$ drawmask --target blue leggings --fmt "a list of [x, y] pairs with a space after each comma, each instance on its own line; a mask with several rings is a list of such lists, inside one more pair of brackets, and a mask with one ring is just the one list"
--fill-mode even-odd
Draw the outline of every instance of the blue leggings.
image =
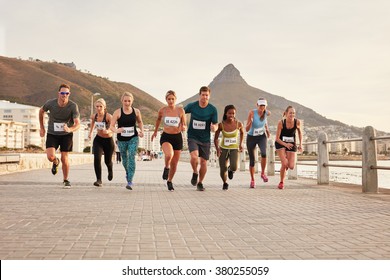
[[135, 158], [137, 151], [139, 139], [136, 135], [128, 141], [118, 141], [118, 147], [120, 151], [122, 159], [122, 164], [126, 170], [126, 174], [127, 182], [132, 182], [134, 176], [136, 164]]

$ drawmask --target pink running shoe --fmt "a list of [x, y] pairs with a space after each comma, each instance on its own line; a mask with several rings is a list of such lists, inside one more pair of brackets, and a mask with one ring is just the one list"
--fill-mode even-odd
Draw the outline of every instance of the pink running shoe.
[[278, 186], [279, 189], [284, 189], [284, 183], [282, 182], [280, 182]]
[[252, 180], [250, 183], [250, 188], [255, 188], [255, 181]]
[[265, 174], [261, 174], [261, 178], [262, 178], [264, 182], [268, 182], [268, 179], [266, 175]]

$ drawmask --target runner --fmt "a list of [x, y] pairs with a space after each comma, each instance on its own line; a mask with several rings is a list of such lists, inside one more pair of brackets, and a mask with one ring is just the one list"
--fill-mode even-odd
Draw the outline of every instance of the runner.
[[[228, 190], [229, 185], [227, 182], [227, 177], [231, 180], [238, 166], [238, 158], [239, 153], [243, 150], [242, 144], [244, 135], [243, 124], [236, 119], [236, 108], [232, 105], [227, 105], [224, 110], [223, 120], [219, 125], [214, 137], [214, 142], [217, 152], [217, 156], [219, 157], [220, 175], [222, 179], [223, 183], [222, 190]], [[222, 132], [222, 137], [220, 142], [218, 143], [220, 132]]]
[[93, 141], [94, 167], [96, 177], [96, 181], [92, 184], [95, 186], [100, 187], [102, 186], [102, 175], [101, 158], [104, 152], [104, 161], [107, 167], [108, 171], [108, 179], [110, 182], [113, 178], [113, 167], [112, 158], [115, 146], [113, 139], [113, 132], [109, 129], [112, 117], [107, 111], [105, 99], [101, 98], [95, 102], [96, 113], [91, 116], [91, 123], [89, 135], [89, 139], [91, 139], [94, 128], [96, 127], [97, 133]]
[[[110, 129], [115, 133], [117, 133], [118, 145], [122, 159], [122, 164], [126, 171], [126, 178], [127, 182], [126, 189], [131, 190], [134, 185], [133, 183], [133, 179], [135, 172], [136, 164], [135, 157], [137, 154], [137, 150], [139, 141], [139, 137], [143, 138], [144, 132], [143, 124], [140, 110], [132, 106], [134, 99], [133, 94], [126, 92], [121, 96], [122, 107], [116, 110], [113, 115]], [[137, 129], [137, 124], [140, 130], [139, 132]], [[115, 126], [117, 123], [117, 129]]]
[[51, 171], [53, 175], [57, 174], [60, 161], [56, 156], [56, 150], [60, 147], [63, 176], [63, 189], [71, 189], [71, 184], [68, 179], [70, 166], [69, 163], [68, 154], [72, 151], [73, 145], [73, 132], [79, 129], [80, 125], [80, 116], [77, 104], [70, 100], [69, 97], [71, 94], [69, 85], [65, 84], [60, 84], [57, 98], [48, 100], [41, 108], [39, 112], [40, 132], [40, 136], [44, 137], [46, 133], [44, 125], [44, 117], [45, 113], [49, 112], [49, 116], [48, 129], [46, 139], [46, 152], [48, 160], [53, 163]]
[[163, 132], [160, 139], [160, 143], [165, 156], [165, 165], [162, 176], [163, 180], [167, 180], [167, 186], [169, 191], [174, 191], [172, 180], [176, 172], [178, 163], [183, 145], [182, 131], [185, 131], [186, 127], [186, 119], [184, 109], [176, 106], [176, 93], [170, 89], [166, 94], [167, 106], [162, 107], [159, 111], [155, 126], [155, 130], [150, 140], [153, 141], [157, 134], [161, 121], [163, 121]]
[[[218, 127], [218, 116], [216, 107], [209, 103], [210, 93], [211, 95], [210, 89], [206, 86], [202, 86], [199, 91], [199, 100], [186, 105], [184, 109], [186, 113], [191, 113], [191, 117], [188, 129], [188, 146], [190, 153], [190, 161], [193, 172], [191, 183], [193, 186], [197, 186], [197, 191], [204, 191], [203, 181], [207, 172], [207, 161], [210, 155], [210, 132], [216, 131]], [[200, 157], [200, 167], [198, 171], [198, 160]]]

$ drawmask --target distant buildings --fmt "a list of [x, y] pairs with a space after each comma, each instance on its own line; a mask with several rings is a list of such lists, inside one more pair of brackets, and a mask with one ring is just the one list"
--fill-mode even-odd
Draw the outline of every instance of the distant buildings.
[[[43, 141], [39, 134], [40, 127], [39, 122], [39, 107], [30, 106], [16, 103], [12, 103], [4, 100], [0, 100], [0, 117], [2, 124], [3, 129], [5, 128], [8, 132], [9, 137], [12, 135], [17, 127], [23, 126], [23, 140], [18, 140], [18, 141], [10, 139], [1, 142], [8, 142], [8, 144], [0, 146], [4, 146], [10, 148], [22, 148], [29, 145], [33, 145], [37, 146], [42, 147]], [[10, 143], [18, 143], [17, 145]]]

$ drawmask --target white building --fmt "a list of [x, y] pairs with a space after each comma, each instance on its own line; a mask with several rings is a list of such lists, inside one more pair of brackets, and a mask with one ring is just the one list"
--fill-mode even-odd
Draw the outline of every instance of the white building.
[[[7, 121], [23, 123], [28, 124], [25, 126], [24, 141], [24, 146], [35, 145], [41, 147], [45, 144], [40, 136], [39, 113], [40, 108], [38, 107], [8, 102], [10, 101], [0, 100], [0, 119]], [[45, 121], [47, 122], [47, 117]]]
[[85, 131], [87, 128], [88, 127], [84, 124], [80, 124], [80, 128], [77, 131], [73, 132], [73, 152], [82, 153], [85, 147]]
[[154, 132], [154, 128], [152, 127], [146, 127], [146, 125], [145, 124], [144, 131], [144, 135], [141, 139], [141, 137], [139, 137], [139, 148], [142, 148], [148, 151], [158, 152], [161, 151], [160, 140], [162, 131], [158, 131], [156, 138], [155, 138], [152, 143], [151, 139], [151, 135], [152, 136]]

